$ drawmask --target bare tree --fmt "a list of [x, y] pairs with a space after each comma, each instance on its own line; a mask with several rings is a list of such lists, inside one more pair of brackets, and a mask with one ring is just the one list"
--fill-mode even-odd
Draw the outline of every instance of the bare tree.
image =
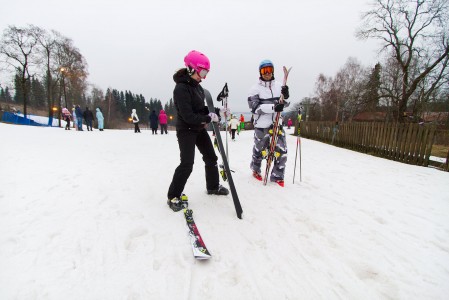
[[344, 65], [333, 78], [320, 74], [315, 85], [315, 92], [318, 98], [321, 111], [321, 116], [320, 120], [342, 121], [347, 120], [351, 121], [353, 116], [365, 107], [363, 103], [364, 96], [368, 80], [368, 71], [354, 58], [350, 57]]
[[56, 63], [58, 67], [57, 69], [64, 77], [65, 83], [67, 86], [67, 92], [69, 99], [68, 104], [87, 104], [82, 102], [85, 97], [85, 93], [87, 89], [88, 85], [86, 80], [88, 75], [87, 68], [87, 63], [80, 51], [74, 46], [72, 40], [61, 36], [58, 40], [56, 50]]
[[318, 104], [319, 112], [319, 116], [318, 120], [322, 121], [323, 120], [330, 120], [335, 113], [336, 110], [334, 101], [335, 95], [333, 95], [333, 77], [328, 77], [323, 74], [319, 74], [319, 75], [315, 84], [315, 94], [317, 95], [317, 99], [316, 103]]
[[449, 82], [449, 72], [447, 71], [449, 63], [449, 54], [442, 62], [439, 68], [435, 69], [419, 83], [416, 90], [412, 96], [412, 111], [414, 116], [421, 116], [423, 112], [427, 111], [430, 107], [428, 104], [442, 101], [444, 98], [446, 88], [447, 89]]
[[37, 28], [29, 24], [27, 27], [8, 26], [4, 31], [0, 43], [0, 54], [3, 58], [2, 62], [6, 63], [10, 68], [11, 66], [20, 77], [20, 81], [23, 88], [23, 111], [25, 118], [27, 115], [27, 107], [28, 91], [27, 87], [29, 84], [31, 76], [30, 73], [30, 67], [33, 63], [34, 55], [34, 49], [37, 43], [35, 32]]
[[392, 120], [395, 116], [399, 115], [398, 109], [401, 96], [401, 90], [402, 88], [400, 80], [400, 76], [401, 72], [400, 67], [395, 59], [392, 56], [387, 59], [382, 68], [381, 75], [380, 96], [379, 94], [380, 101], [380, 105], [387, 108], [386, 122]]
[[54, 64], [56, 47], [59, 39], [61, 35], [57, 32], [53, 30], [49, 32], [43, 29], [38, 28], [35, 32], [38, 43], [38, 53], [40, 60], [41, 64], [39, 64], [45, 68], [45, 79], [46, 85], [47, 99], [49, 118], [53, 117], [54, 109], [54, 94], [56, 86], [58, 83], [59, 76], [59, 72], [56, 72], [56, 76], [54, 76], [55, 72]]
[[336, 114], [335, 121], [339, 121], [339, 113], [342, 121], [348, 119], [350, 122], [355, 114], [356, 114], [364, 108], [363, 101], [364, 90], [368, 80], [367, 77], [367, 70], [365, 70], [357, 59], [350, 57], [337, 74], [333, 83], [334, 94], [336, 95], [335, 101], [336, 105]]
[[449, 15], [448, 10], [449, 4], [447, 0], [373, 0], [373, 8], [363, 15], [364, 23], [357, 33], [358, 37], [363, 39], [370, 38], [379, 39], [382, 43], [382, 50], [387, 50], [387, 53], [392, 53], [400, 72], [399, 76], [400, 92], [398, 99], [397, 108], [394, 112], [396, 121], [401, 121], [401, 117], [406, 110], [410, 100], [421, 82], [434, 70], [441, 68], [449, 53], [449, 40], [448, 25]]

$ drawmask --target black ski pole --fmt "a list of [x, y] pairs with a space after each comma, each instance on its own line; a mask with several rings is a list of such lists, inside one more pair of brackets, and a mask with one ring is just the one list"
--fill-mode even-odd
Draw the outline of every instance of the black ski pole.
[[[223, 144], [221, 137], [220, 130], [218, 123], [212, 121], [212, 124], [219, 147], [222, 151], [220, 151], [228, 181], [237, 216], [241, 220], [243, 211], [237, 193], [233, 180], [229, 165], [227, 160], [225, 151], [223, 151]], [[213, 101], [210, 93], [208, 90], [204, 89], [206, 100], [207, 105], [210, 111], [214, 111]], [[227, 84], [226, 87], [227, 90]]]
[[299, 110], [298, 121], [298, 126], [297, 139], [297, 143], [295, 159], [294, 172], [293, 179], [293, 183], [294, 185], [296, 169], [296, 164], [298, 155], [298, 151], [299, 149], [300, 163], [300, 182], [302, 182], [301, 157], [301, 148], [300, 133], [300, 129], [302, 116], [300, 111]]

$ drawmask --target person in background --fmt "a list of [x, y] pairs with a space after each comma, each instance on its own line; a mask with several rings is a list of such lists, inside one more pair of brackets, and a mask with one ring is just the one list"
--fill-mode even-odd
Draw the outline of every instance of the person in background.
[[76, 111], [75, 105], [73, 105], [72, 110], [73, 125], [76, 130], [78, 130], [78, 124], [77, 120]]
[[334, 125], [332, 130], [333, 132], [331, 143], [333, 146], [336, 137], [339, 131], [339, 124], [337, 120]]
[[163, 134], [165, 131], [165, 134], [168, 134], [167, 127], [167, 116], [164, 110], [161, 110], [159, 114], [159, 122], [161, 130], [161, 134]]
[[238, 135], [240, 131], [243, 130], [244, 130], [245, 122], [244, 124], [245, 120], [243, 114], [241, 114], [239, 119], [240, 123], [240, 125], [238, 129]]
[[[261, 165], [262, 159], [266, 158], [269, 150], [268, 149], [271, 137], [270, 131], [273, 127], [276, 113], [283, 111], [284, 107], [288, 106], [289, 102], [285, 101], [281, 104], [279, 100], [282, 94], [285, 100], [289, 98], [289, 93], [288, 86], [284, 86], [274, 78], [274, 64], [269, 60], [263, 60], [259, 65], [259, 82], [253, 86], [250, 90], [248, 98], [248, 104], [254, 118], [254, 142], [252, 158], [250, 166], [254, 177], [259, 180], [262, 180], [261, 171]], [[287, 159], [287, 144], [284, 130], [280, 125], [279, 133], [275, 150], [275, 157], [273, 168], [270, 175], [270, 181], [275, 182], [282, 187], [284, 186], [284, 176]]]
[[92, 125], [94, 118], [92, 111], [91, 112], [87, 106], [86, 109], [83, 114], [87, 128], [88, 131], [93, 131]]
[[168, 199], [167, 204], [175, 212], [187, 207], [188, 205], [188, 198], [183, 192], [188, 179], [193, 169], [195, 154], [196, 147], [202, 155], [205, 166], [206, 189], [208, 194], [221, 195], [229, 195], [229, 190], [219, 184], [219, 172], [217, 164], [218, 159], [215, 153], [210, 136], [206, 130], [206, 125], [211, 122], [219, 122], [219, 118], [215, 112], [210, 112], [205, 104], [205, 96], [203, 88], [200, 84], [206, 77], [210, 68], [210, 61], [205, 55], [197, 51], [193, 50], [185, 56], [184, 61], [186, 67], [179, 70], [174, 74], [173, 78], [176, 83], [173, 94], [173, 98], [177, 113], [176, 132], [180, 153], [180, 163], [175, 170], [172, 181], [169, 187], [167, 195]]
[[140, 133], [139, 123], [139, 119], [137, 113], [136, 114], [136, 109], [132, 109], [132, 113], [131, 115], [132, 121], [135, 127], [135, 133]]
[[78, 131], [83, 131], [82, 127], [82, 123], [83, 113], [79, 105], [76, 105], [75, 109], [77, 121]]
[[289, 118], [287, 122], [288, 129], [290, 129], [293, 123], [291, 118]]
[[64, 107], [62, 110], [62, 114], [63, 118], [66, 122], [65, 130], [70, 130], [70, 121], [72, 116], [71, 115], [70, 111], [66, 108]]
[[230, 124], [229, 124], [231, 131], [231, 137], [234, 142], [235, 140], [235, 134], [240, 125], [240, 123], [237, 119], [235, 115], [231, 115]]
[[98, 127], [99, 131], [103, 131], [104, 127], [104, 117], [102, 113], [100, 108], [96, 108], [96, 116], [98, 124]]
[[158, 117], [155, 110], [153, 110], [149, 117], [150, 127], [152, 130], [152, 134], [157, 134], [158, 124]]

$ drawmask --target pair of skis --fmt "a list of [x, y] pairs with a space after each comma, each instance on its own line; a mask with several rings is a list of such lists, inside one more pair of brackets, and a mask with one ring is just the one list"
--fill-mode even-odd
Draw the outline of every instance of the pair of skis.
[[[184, 216], [188, 227], [188, 231], [192, 248], [193, 254], [196, 259], [205, 260], [211, 258], [211, 255], [204, 242], [193, 218], [193, 210], [186, 208], [184, 210]], [[243, 211], [236, 191], [231, 172], [226, 154], [224, 150], [223, 144], [218, 123], [212, 122], [213, 127], [218, 145], [219, 151], [222, 157], [224, 169], [224, 173], [229, 184], [236, 212], [238, 218], [241, 219]], [[208, 90], [204, 89], [207, 104], [209, 111], [214, 112], [215, 110], [211, 94]], [[226, 84], [219, 96], [227, 97], [228, 91]]]
[[[271, 165], [275, 157], [274, 158], [275, 152], [275, 148], [277, 143], [279, 130], [280, 128], [279, 123], [281, 112], [277, 112], [275, 118], [275, 120], [273, 126], [273, 132], [270, 141], [269, 150], [267, 155], [267, 159], [265, 172], [263, 180], [263, 184], [266, 185], [269, 176]], [[283, 85], [284, 86], [285, 86], [287, 82], [288, 76], [291, 69], [291, 68], [287, 69], [284, 65], [283, 68], [284, 74]], [[279, 101], [279, 103], [284, 103], [284, 97], [282, 92]]]

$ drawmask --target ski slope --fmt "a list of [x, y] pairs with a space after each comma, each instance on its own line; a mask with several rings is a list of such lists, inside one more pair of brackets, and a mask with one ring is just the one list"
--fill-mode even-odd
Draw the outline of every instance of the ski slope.
[[289, 157], [284, 189], [272, 183], [264, 186], [253, 178], [249, 169], [252, 147], [252, 131], [243, 131], [233, 143], [229, 138], [229, 158], [237, 191], [243, 208], [243, 220], [236, 217], [231, 196], [210, 196], [205, 191], [204, 166], [198, 151], [193, 171], [185, 190], [199, 230], [213, 257], [207, 261], [198, 261], [193, 258], [183, 212], [173, 213], [166, 204], [166, 193], [174, 171], [179, 162], [179, 152], [175, 133], [153, 135], [144, 129], [140, 135], [129, 130], [82, 131], [0, 124], [1, 147], [0, 180], [0, 299], [447, 299], [449, 292], [449, 173], [395, 162], [335, 147], [302, 138], [302, 182], [299, 182], [299, 164], [296, 173], [296, 183], [292, 183], [296, 137], [288, 136]]

